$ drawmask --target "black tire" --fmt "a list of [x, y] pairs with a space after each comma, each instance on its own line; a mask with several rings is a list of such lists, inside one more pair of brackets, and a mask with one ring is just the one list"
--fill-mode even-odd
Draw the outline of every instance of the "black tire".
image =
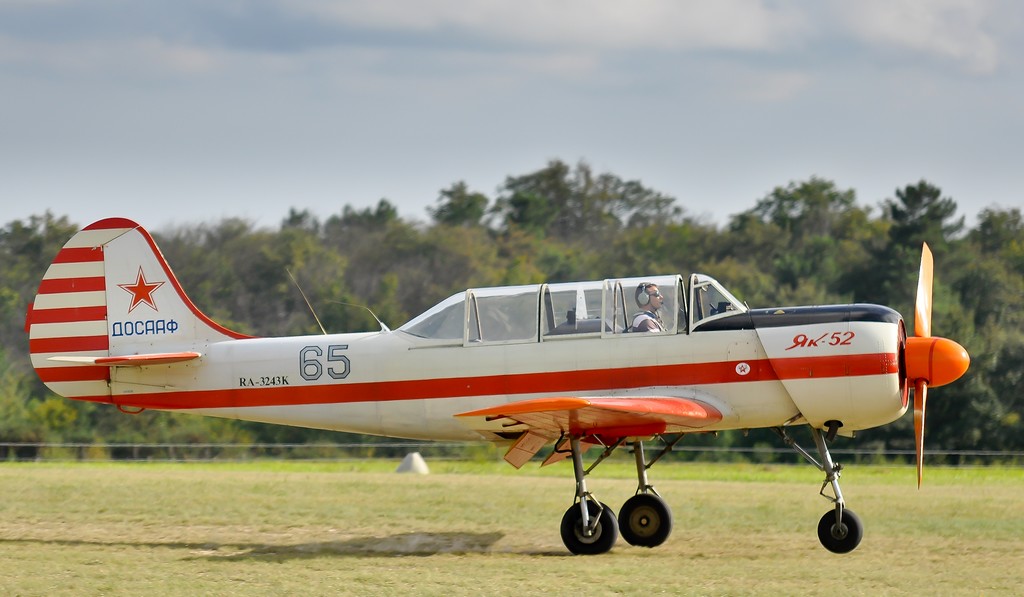
[[582, 524], [582, 513], [578, 502], [570, 507], [563, 516], [560, 527], [561, 536], [564, 544], [571, 553], [578, 555], [595, 555], [608, 552], [614, 545], [619, 535], [618, 524], [613, 512], [606, 504], [601, 504], [600, 515], [598, 515], [599, 508], [595, 503], [587, 501], [589, 516], [598, 516], [598, 521], [594, 534], [589, 537], [584, 536]]
[[821, 544], [829, 551], [839, 554], [849, 553], [857, 547], [863, 538], [863, 527], [860, 519], [854, 512], [844, 508], [842, 516], [842, 524], [836, 525], [835, 510], [830, 510], [823, 515], [818, 524], [818, 534]]
[[672, 513], [666, 502], [658, 496], [652, 493], [636, 494], [627, 500], [620, 510], [618, 517], [619, 528], [623, 539], [632, 545], [651, 548], [662, 544], [671, 534], [673, 523]]

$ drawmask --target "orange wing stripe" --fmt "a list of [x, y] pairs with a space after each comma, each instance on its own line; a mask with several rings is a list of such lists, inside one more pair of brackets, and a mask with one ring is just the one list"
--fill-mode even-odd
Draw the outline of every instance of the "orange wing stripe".
[[582, 408], [591, 404], [591, 399], [572, 397], [558, 397], [554, 398], [546, 398], [518, 401], [494, 407], [463, 413], [455, 415], [462, 417], [474, 417], [478, 416], [491, 417], [509, 417], [513, 415], [562, 410], [572, 410]]
[[673, 397], [595, 398], [555, 397], [520, 401], [494, 407], [459, 414], [458, 417], [485, 417], [493, 420], [505, 418], [533, 428], [548, 431], [626, 436], [643, 435], [699, 429], [722, 420], [722, 413], [712, 405], [693, 400]]

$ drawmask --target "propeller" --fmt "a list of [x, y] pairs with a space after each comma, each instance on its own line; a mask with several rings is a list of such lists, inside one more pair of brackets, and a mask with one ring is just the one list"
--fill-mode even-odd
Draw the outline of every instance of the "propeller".
[[916, 463], [919, 489], [923, 478], [924, 430], [927, 395], [929, 386], [936, 387], [950, 383], [961, 377], [969, 367], [970, 358], [966, 350], [954, 340], [931, 336], [932, 297], [933, 291], [933, 257], [926, 242], [922, 249], [914, 318], [914, 336], [907, 339], [906, 352], [906, 368], [908, 381], [914, 384], [914, 422]]

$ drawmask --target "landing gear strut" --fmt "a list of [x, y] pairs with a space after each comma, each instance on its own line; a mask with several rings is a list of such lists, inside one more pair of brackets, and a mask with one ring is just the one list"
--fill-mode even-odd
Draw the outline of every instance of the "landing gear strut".
[[649, 463], [645, 462], [643, 444], [640, 440], [633, 442], [633, 450], [635, 458], [638, 478], [638, 488], [636, 494], [627, 500], [620, 509], [618, 520], [620, 530], [624, 539], [632, 545], [644, 547], [654, 547], [663, 543], [671, 533], [673, 521], [671, 511], [666, 503], [648, 481], [647, 470], [654, 462]]
[[[570, 443], [576, 486], [575, 503], [567, 510], [562, 519], [560, 529], [563, 542], [570, 552], [579, 555], [594, 555], [607, 552], [612, 548], [619, 535], [618, 523], [610, 507], [597, 501], [587, 489], [585, 478], [589, 471], [583, 467], [580, 437], [571, 437]], [[606, 450], [605, 458], [618, 444]]]
[[[853, 511], [846, 508], [839, 482], [841, 465], [833, 461], [826, 442], [821, 430], [811, 427], [810, 430], [820, 458], [820, 462], [788, 436], [784, 428], [774, 428], [785, 443], [794, 449], [812, 464], [825, 473], [825, 479], [819, 493], [834, 504], [834, 510], [825, 513], [820, 520], [818, 526], [818, 536], [821, 543], [826, 549], [834, 553], [848, 553], [858, 546], [863, 536], [863, 527], [859, 518]], [[834, 423], [829, 426], [827, 439], [833, 439], [839, 426]], [[831, 487], [831, 495], [826, 493], [826, 487]]]

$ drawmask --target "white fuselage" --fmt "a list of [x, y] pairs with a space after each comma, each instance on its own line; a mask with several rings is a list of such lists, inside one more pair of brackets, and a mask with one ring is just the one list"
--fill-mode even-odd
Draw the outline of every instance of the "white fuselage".
[[[660, 335], [639, 334], [566, 336], [536, 342], [470, 345], [442, 343], [395, 332], [230, 340], [189, 347], [204, 354], [196, 361], [161, 366], [114, 369], [111, 378], [111, 397], [115, 403], [264, 422], [409, 438], [452, 440], [494, 438], [489, 432], [501, 432], [500, 424], [473, 430], [453, 416], [459, 413], [525, 399], [573, 395], [617, 397], [663, 396], [695, 398], [713, 405], [723, 414], [723, 419], [702, 431], [779, 426], [818, 411], [829, 419], [841, 418], [848, 430], [886, 424], [902, 413], [895, 374], [843, 376], [779, 379], [759, 332], [783, 354], [784, 344], [800, 334], [821, 336], [815, 326], [771, 328], [769, 332], [746, 329]], [[852, 324], [859, 346], [878, 352], [897, 353], [891, 324], [860, 322]], [[848, 347], [825, 347], [812, 356], [776, 356], [777, 361], [824, 357], [841, 358]]]

